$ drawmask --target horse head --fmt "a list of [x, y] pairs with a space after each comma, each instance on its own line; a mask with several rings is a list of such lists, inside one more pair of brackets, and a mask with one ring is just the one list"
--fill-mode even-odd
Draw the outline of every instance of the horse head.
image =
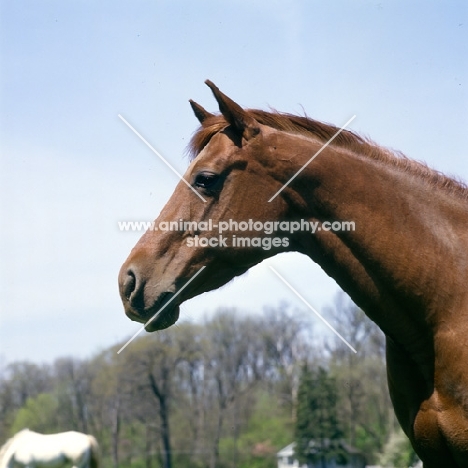
[[[269, 256], [291, 249], [289, 243], [277, 238], [271, 243], [259, 243], [258, 238], [265, 234], [254, 229], [268, 221], [282, 219], [292, 215], [290, 204], [281, 196], [269, 203], [270, 196], [282, 187], [284, 180], [278, 177], [278, 173], [287, 174], [288, 158], [272, 158], [272, 153], [280, 154], [282, 148], [287, 149], [287, 141], [278, 137], [279, 132], [268, 126], [260, 124], [250, 113], [224, 94], [212, 82], [207, 81], [218, 103], [222, 115], [212, 115], [195, 102], [189, 101], [201, 127], [193, 138], [191, 147], [195, 155], [184, 176], [186, 183], [182, 180], [154, 223], [156, 229], [148, 230], [138, 242], [121, 268], [119, 276], [120, 293], [127, 316], [133, 320], [145, 323], [164, 306], [162, 312], [146, 326], [148, 332], [168, 327], [178, 320], [180, 304], [190, 298], [221, 286]], [[185, 284], [203, 267], [207, 268], [184, 289]], [[236, 242], [239, 234], [243, 242]], [[250, 242], [254, 237], [258, 241]]]

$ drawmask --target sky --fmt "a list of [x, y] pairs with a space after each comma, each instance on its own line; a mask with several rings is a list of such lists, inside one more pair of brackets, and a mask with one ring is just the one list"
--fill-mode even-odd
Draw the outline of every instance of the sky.
[[[179, 180], [120, 120], [120, 113], [182, 174], [188, 164], [185, 148], [198, 124], [187, 102], [192, 98], [212, 112], [218, 109], [204, 81], [209, 78], [242, 106], [303, 114], [340, 126], [353, 115], [357, 115], [349, 128], [457, 178], [468, 181], [468, 101], [467, 97], [468, 7], [466, 1], [342, 0], [329, 1], [297, 0], [166, 1], [0, 0], [0, 363], [22, 360], [49, 362], [58, 357], [71, 356], [87, 358], [135, 333], [142, 326], [125, 318], [117, 287], [118, 270], [142, 232], [119, 232], [118, 221], [155, 219]], [[218, 290], [186, 302], [181, 309], [181, 320], [199, 321], [221, 307], [236, 307], [250, 314], [284, 302], [302, 308], [298, 299], [267, 267], [272, 264], [318, 311], [332, 303], [340, 288], [309, 259], [296, 253], [274, 257]]]

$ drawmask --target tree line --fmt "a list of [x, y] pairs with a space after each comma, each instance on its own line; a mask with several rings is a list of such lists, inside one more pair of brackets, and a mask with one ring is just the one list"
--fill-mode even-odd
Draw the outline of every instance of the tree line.
[[[357, 350], [356, 355], [340, 340], [319, 330], [310, 314], [283, 305], [253, 314], [233, 309], [220, 309], [202, 323], [181, 323], [172, 328], [135, 339], [121, 354], [116, 353], [123, 343], [119, 343], [86, 360], [64, 357], [50, 364], [15, 362], [3, 367], [0, 374], [0, 445], [25, 426], [38, 432], [48, 433], [76, 430], [94, 435], [100, 443], [103, 467], [180, 468], [276, 468], [276, 452], [293, 441], [317, 436], [313, 429], [308, 434], [305, 420], [314, 421], [315, 416], [307, 403], [308, 389], [322, 391], [321, 413], [333, 416], [309, 427], [322, 427], [321, 434], [335, 433], [364, 454], [369, 464], [377, 463], [398, 431], [387, 390], [384, 357], [384, 337], [378, 329], [356, 306], [339, 296], [334, 307], [326, 311], [326, 318]], [[403, 466], [412, 455], [405, 441], [398, 449]]]

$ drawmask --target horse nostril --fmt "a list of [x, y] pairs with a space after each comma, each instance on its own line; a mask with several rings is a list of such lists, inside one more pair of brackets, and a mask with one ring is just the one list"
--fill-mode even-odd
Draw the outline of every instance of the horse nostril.
[[136, 279], [135, 275], [132, 270], [128, 270], [125, 278], [123, 284], [123, 293], [127, 300], [131, 298], [130, 297], [134, 291], [136, 286]]

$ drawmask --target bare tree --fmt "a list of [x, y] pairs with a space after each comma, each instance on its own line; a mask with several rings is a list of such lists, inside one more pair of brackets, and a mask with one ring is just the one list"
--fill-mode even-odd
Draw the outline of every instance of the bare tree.
[[209, 373], [209, 378], [212, 383], [212, 392], [217, 402], [217, 413], [213, 437], [212, 452], [210, 463], [210, 468], [216, 468], [219, 463], [219, 445], [226, 413], [230, 405], [256, 383], [261, 375], [264, 362], [262, 358], [262, 343], [258, 338], [260, 331], [259, 322], [249, 318], [239, 318], [235, 310], [219, 310], [215, 317], [207, 325], [208, 339], [211, 345], [207, 357], [207, 369]]
[[204, 326], [186, 323], [178, 326], [176, 337], [181, 358], [175, 376], [175, 385], [177, 389], [178, 407], [184, 414], [184, 419], [190, 432], [184, 431], [187, 435], [182, 445], [188, 448], [192, 458], [203, 457], [203, 436], [205, 427], [206, 409], [204, 403], [207, 392], [205, 356], [209, 347]]
[[62, 358], [55, 361], [53, 368], [56, 381], [56, 391], [58, 395], [60, 412], [61, 423], [64, 429], [71, 429], [78, 430], [85, 433], [89, 433], [88, 408], [88, 401], [90, 397], [91, 389], [91, 380], [92, 376], [89, 372], [89, 367], [87, 361], [80, 361], [74, 358]]
[[[89, 403], [89, 412], [94, 416], [88, 420], [91, 427], [92, 425], [92, 431], [101, 442], [101, 448], [109, 451], [114, 468], [118, 468], [120, 461], [120, 441], [122, 422], [125, 408], [130, 404], [129, 394], [125, 378], [125, 361], [119, 358], [116, 352], [117, 346], [104, 352], [99, 356], [95, 358], [93, 362], [90, 366], [89, 371], [93, 376], [91, 388], [92, 396]], [[110, 447], [103, 441], [107, 441], [107, 435], [110, 435]]]
[[315, 355], [311, 343], [312, 322], [302, 311], [290, 312], [288, 304], [282, 304], [276, 308], [266, 308], [264, 316], [264, 326], [262, 336], [265, 348], [265, 356], [268, 362], [269, 376], [270, 381], [276, 382], [279, 387], [284, 401], [291, 409], [292, 420], [295, 420], [295, 413], [300, 374], [302, 366]]
[[171, 402], [175, 369], [182, 360], [181, 355], [172, 331], [158, 333], [146, 338], [135, 341], [127, 354], [132, 369], [128, 368], [127, 378], [136, 383], [141, 398], [151, 398], [156, 405], [159, 419], [162, 459], [164, 468], [172, 468], [172, 455], [170, 420]]
[[336, 330], [352, 344], [358, 353], [353, 353], [342, 341], [335, 337], [331, 339], [327, 347], [330, 354], [330, 364], [333, 372], [337, 379], [341, 395], [340, 413], [347, 423], [349, 441], [353, 446], [356, 442], [358, 428], [364, 430], [368, 437], [373, 438], [373, 445], [382, 448], [389, 428], [389, 417], [391, 409], [391, 405], [386, 384], [385, 355], [385, 339], [383, 334], [377, 326], [343, 293], [339, 293], [335, 300], [335, 306], [328, 308], [326, 312]]

